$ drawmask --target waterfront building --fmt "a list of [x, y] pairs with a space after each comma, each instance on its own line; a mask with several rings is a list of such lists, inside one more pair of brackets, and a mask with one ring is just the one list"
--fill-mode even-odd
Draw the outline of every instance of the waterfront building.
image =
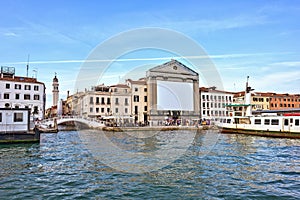
[[0, 108], [21, 109], [30, 109], [30, 117], [33, 119], [44, 119], [45, 103], [46, 98], [45, 91], [45, 87], [44, 83], [40, 82], [35, 78], [23, 77], [15, 75], [15, 67], [1, 67], [0, 82]]
[[131, 88], [132, 96], [131, 94], [131, 98], [132, 106], [131, 104], [132, 115], [134, 118], [135, 123], [144, 124], [145, 126], [148, 122], [148, 100], [147, 87], [146, 80], [143, 78], [140, 79], [136, 81], [129, 79], [126, 80], [126, 84]]
[[[255, 111], [266, 110], [270, 110], [270, 97], [271, 97], [273, 93], [267, 92], [254, 92], [252, 93], [251, 94], [251, 100], [252, 110]], [[234, 99], [236, 102], [240, 102], [240, 103], [244, 101], [244, 96], [245, 92], [243, 91], [241, 92], [239, 92], [235, 93]]]
[[116, 85], [108, 86], [102, 85], [94, 86], [91, 90], [83, 92], [79, 92], [69, 97], [68, 104], [71, 109], [72, 107], [72, 114], [81, 116], [85, 117], [98, 118], [105, 118], [109, 117], [113, 119], [113, 118], [120, 123], [123, 123], [125, 119], [131, 118], [132, 113], [131, 106], [131, 89], [125, 84], [118, 84]]
[[111, 112], [107, 113], [114, 118], [118, 124], [128, 123], [130, 121], [128, 120], [132, 118], [132, 102], [131, 100], [132, 92], [129, 86], [125, 84], [118, 84], [110, 86], [109, 95], [110, 93], [109, 111]]
[[[253, 112], [258, 113], [264, 113], [262, 112], [270, 113], [268, 112], [274, 113], [278, 111], [277, 113], [299, 112], [300, 104], [300, 94], [280, 94], [269, 92], [253, 92], [251, 95], [251, 103]], [[244, 101], [244, 92], [239, 92], [234, 94], [234, 103], [237, 104], [242, 104]], [[236, 106], [234, 109], [236, 113], [236, 115], [240, 115], [241, 116], [243, 112], [243, 108], [241, 107]]]
[[287, 94], [289, 93], [284, 94], [280, 94], [272, 93], [272, 95], [270, 97], [270, 110], [279, 110], [286, 109], [284, 110], [291, 109], [295, 109], [300, 108], [300, 94]]
[[149, 118], [150, 125], [162, 125], [167, 119], [170, 124], [180, 124], [189, 125], [198, 120], [199, 118], [199, 74], [176, 60], [172, 60], [168, 62], [150, 69], [146, 73], [146, 79], [148, 92]]
[[253, 105], [252, 108], [253, 111], [260, 110], [269, 110], [270, 108], [270, 99], [271, 93], [257, 92], [255, 92], [251, 94], [251, 104]]
[[233, 102], [233, 93], [228, 92], [219, 90], [216, 90], [216, 87], [211, 87], [207, 88], [202, 86], [199, 90], [200, 102], [200, 115], [202, 119], [217, 119], [221, 117], [229, 116], [232, 111], [232, 107], [230, 107], [226, 108], [226, 105], [234, 103]]
[[67, 92], [67, 96], [66, 100], [64, 100], [62, 105], [63, 107], [62, 114], [65, 115], [72, 115], [72, 109], [73, 111], [72, 105], [73, 107], [72, 100], [72, 94], [71, 96], [68, 90]]

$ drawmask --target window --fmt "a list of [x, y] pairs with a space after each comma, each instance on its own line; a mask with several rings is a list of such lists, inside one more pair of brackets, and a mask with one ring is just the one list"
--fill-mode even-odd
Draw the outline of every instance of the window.
[[101, 100], [101, 104], [105, 104], [104, 97], [102, 97]]
[[0, 122], [2, 122], [2, 113], [0, 113]]
[[101, 113], [104, 113], [104, 108], [101, 108]]
[[202, 105], [204, 109], [206, 104], [204, 103], [202, 103], [202, 104]]
[[107, 113], [111, 112], [110, 111], [110, 108], [107, 108]]
[[119, 110], [117, 109], [119, 108], [115, 108], [115, 113], [118, 113]]
[[93, 108], [91, 106], [90, 108], [90, 112], [93, 112]]
[[138, 106], [135, 106], [134, 113], [137, 114], [138, 114]]
[[96, 97], [96, 104], [99, 104], [99, 97]]
[[147, 106], [144, 106], [144, 111], [147, 111]]
[[144, 88], [144, 92], [147, 92], [147, 88]]
[[28, 94], [24, 94], [24, 100], [30, 100], [30, 95]]
[[144, 96], [144, 102], [147, 102], [147, 96]]
[[9, 93], [4, 93], [4, 99], [9, 99]]
[[255, 124], [261, 124], [261, 119], [255, 119], [254, 125]]
[[90, 104], [93, 104], [93, 97], [90, 97]]
[[99, 108], [96, 108], [96, 113], [99, 113]]
[[110, 98], [107, 98], [107, 104], [110, 104]]
[[118, 105], [119, 103], [119, 99], [117, 97], [115, 100], [115, 104]]
[[134, 95], [134, 102], [139, 102], [139, 96], [138, 95]]
[[277, 119], [272, 119], [271, 121], [271, 125], [279, 125], [279, 120]]
[[135, 92], [139, 91], [138, 90], [138, 88], [135, 88]]
[[25, 90], [31, 90], [31, 85], [25, 85]]
[[128, 113], [128, 108], [125, 108], [125, 113]]
[[299, 119], [295, 119], [295, 126], [299, 126]]
[[227, 119], [227, 123], [230, 124], [231, 123], [231, 119]]
[[288, 126], [289, 124], [289, 120], [288, 119], [284, 119], [284, 126]]
[[125, 105], [128, 105], [128, 98], [125, 98]]
[[20, 94], [15, 94], [15, 99], [20, 99]]
[[15, 89], [19, 89], [20, 90], [21, 89], [21, 85], [19, 84], [15, 84]]
[[6, 89], [10, 89], [10, 84], [6, 84]]
[[38, 95], [34, 95], [34, 100], [40, 100], [40, 96]]
[[270, 119], [265, 119], [264, 121], [264, 125], [270, 125]]
[[34, 87], [34, 91], [38, 91], [39, 90], [39, 86], [35, 85]]
[[23, 113], [14, 113], [14, 122], [23, 122]]
[[38, 106], [34, 106], [33, 114], [38, 114]]

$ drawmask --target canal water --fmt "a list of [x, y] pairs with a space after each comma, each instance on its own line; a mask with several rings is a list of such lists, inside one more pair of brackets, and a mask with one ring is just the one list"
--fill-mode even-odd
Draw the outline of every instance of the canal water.
[[300, 140], [271, 138], [258, 137], [232, 134], [221, 134], [214, 132], [195, 133], [184, 131], [169, 131], [152, 134], [142, 133], [108, 133], [96, 131], [67, 131], [54, 134], [42, 134], [40, 144], [0, 145], [0, 199], [156, 199], [300, 199]]

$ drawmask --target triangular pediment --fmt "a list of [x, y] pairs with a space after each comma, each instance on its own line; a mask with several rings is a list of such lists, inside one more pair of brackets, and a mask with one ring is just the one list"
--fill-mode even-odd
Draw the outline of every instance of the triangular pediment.
[[150, 69], [149, 71], [152, 72], [168, 73], [179, 74], [183, 74], [187, 75], [198, 76], [198, 73], [189, 68], [180, 62], [176, 60], [172, 59], [172, 60], [161, 65], [159, 65], [155, 67]]

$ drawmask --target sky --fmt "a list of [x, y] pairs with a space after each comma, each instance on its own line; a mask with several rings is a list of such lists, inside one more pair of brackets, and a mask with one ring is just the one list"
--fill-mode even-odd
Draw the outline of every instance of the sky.
[[[27, 0], [0, 0], [0, 65], [16, 67], [16, 75], [26, 76], [26, 66], [29, 56], [29, 77], [35, 77], [46, 85], [47, 101], [47, 107], [52, 105], [52, 80], [56, 72], [59, 80], [60, 98], [65, 98], [68, 90], [72, 93], [76, 92], [75, 83], [79, 73], [84, 73], [82, 69], [84, 62], [98, 46], [110, 39], [127, 31], [144, 28], [154, 27], [175, 31], [186, 36], [201, 46], [212, 61], [221, 78], [224, 90], [235, 92], [244, 90], [246, 77], [250, 76], [249, 83], [258, 92], [299, 93], [300, 77], [300, 2], [287, 0], [279, 1], [268, 0], [230, 1], [226, 0], [222, 1], [167, 1], [113, 1], [53, 0], [49, 1]], [[133, 75], [143, 74], [143, 70], [163, 63], [178, 55], [156, 49], [133, 52], [126, 52], [111, 64], [109, 68], [97, 83], [103, 83], [107, 85], [115, 84]], [[200, 80], [200, 86], [210, 87]], [[101, 65], [101, 61], [98, 63], [94, 63], [96, 67]]]

